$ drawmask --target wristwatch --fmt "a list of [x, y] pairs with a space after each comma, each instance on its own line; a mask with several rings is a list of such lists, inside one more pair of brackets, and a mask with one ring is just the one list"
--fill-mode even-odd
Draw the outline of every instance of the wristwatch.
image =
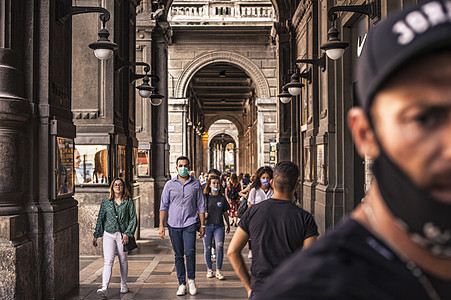
[[200, 226], [203, 228], [205, 228], [205, 225]]

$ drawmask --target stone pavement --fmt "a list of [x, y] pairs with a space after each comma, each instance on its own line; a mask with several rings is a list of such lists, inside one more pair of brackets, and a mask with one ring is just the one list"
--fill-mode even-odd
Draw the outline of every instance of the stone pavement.
[[[196, 260], [196, 282], [198, 290], [198, 294], [194, 296], [188, 294], [184, 296], [176, 296], [178, 285], [174, 262], [174, 258], [167, 230], [165, 239], [159, 239], [158, 234], [158, 229], [149, 229], [141, 233], [141, 240], [138, 241], [139, 249], [132, 251], [128, 257], [129, 265], [128, 281], [129, 293], [120, 295], [120, 277], [119, 264], [116, 257], [110, 282], [108, 299], [211, 299], [247, 299], [247, 294], [243, 285], [235, 274], [225, 254], [222, 271], [225, 276], [224, 280], [206, 277], [206, 266], [203, 253], [203, 244], [201, 239], [197, 239], [196, 247], [197, 251]], [[96, 294], [96, 290], [101, 286], [103, 263], [103, 256], [80, 256], [80, 286], [63, 299], [102, 299], [102, 297]], [[226, 235], [225, 252], [235, 229], [233, 226], [230, 233]], [[247, 258], [248, 250], [247, 245], [242, 252], [249, 269], [251, 261]], [[214, 267], [215, 271], [215, 261], [213, 261]]]

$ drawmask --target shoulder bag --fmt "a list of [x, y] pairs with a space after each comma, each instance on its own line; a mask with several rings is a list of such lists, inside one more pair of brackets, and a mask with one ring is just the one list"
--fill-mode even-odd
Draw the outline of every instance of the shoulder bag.
[[[133, 237], [128, 237], [128, 243], [123, 245], [123, 250], [124, 252], [128, 252], [139, 247], [137, 246], [136, 241], [134, 235]], [[115, 203], [113, 202], [113, 206], [116, 217], [117, 222], [119, 227], [119, 230], [121, 234], [122, 237], [123, 235], [119, 221], [117, 212], [115, 207]], [[112, 201], [115, 201], [114, 198]]]

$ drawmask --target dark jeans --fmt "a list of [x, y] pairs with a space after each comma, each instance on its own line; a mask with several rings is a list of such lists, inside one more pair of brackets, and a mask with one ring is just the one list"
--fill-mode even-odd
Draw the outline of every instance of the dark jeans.
[[184, 254], [186, 257], [186, 267], [187, 271], [188, 279], [195, 279], [195, 267], [196, 263], [195, 256], [196, 251], [195, 247], [196, 237], [196, 226], [197, 225], [193, 224], [189, 226], [182, 228], [174, 228], [168, 225], [169, 233], [175, 257], [175, 263], [179, 284], [186, 284], [186, 274], [185, 269]]

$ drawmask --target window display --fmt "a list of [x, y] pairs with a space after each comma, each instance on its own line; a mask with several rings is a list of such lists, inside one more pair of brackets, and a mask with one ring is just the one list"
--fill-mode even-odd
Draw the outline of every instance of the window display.
[[74, 193], [74, 158], [74, 144], [72, 139], [57, 137], [57, 172], [56, 176], [57, 180], [57, 196]]
[[138, 150], [138, 163], [137, 161], [138, 166], [137, 171], [138, 169], [138, 176], [149, 176], [149, 155], [150, 151], [148, 150]]
[[75, 182], [77, 184], [81, 184], [108, 183], [108, 151], [106, 145], [77, 145], [74, 151], [74, 164], [76, 173]]

